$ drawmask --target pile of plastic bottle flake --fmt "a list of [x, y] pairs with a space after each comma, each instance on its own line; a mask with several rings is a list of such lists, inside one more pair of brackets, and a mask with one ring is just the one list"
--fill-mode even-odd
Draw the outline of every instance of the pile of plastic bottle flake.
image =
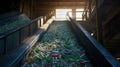
[[85, 51], [82, 46], [78, 44], [76, 39], [74, 35], [69, 28], [69, 27], [66, 22], [53, 22], [51, 26], [50, 26], [48, 30], [44, 35], [40, 42], [38, 42], [31, 52], [23, 59], [22, 67], [92, 67], [92, 65], [90, 63], [90, 59], [89, 61], [87, 57], [86, 56]]

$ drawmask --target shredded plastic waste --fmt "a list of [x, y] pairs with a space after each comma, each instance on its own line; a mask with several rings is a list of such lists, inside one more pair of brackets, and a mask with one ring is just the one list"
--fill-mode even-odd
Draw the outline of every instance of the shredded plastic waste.
[[89, 59], [87, 57], [85, 51], [81, 45], [77, 43], [77, 40], [76, 40], [74, 35], [69, 28], [69, 27], [66, 22], [53, 22], [49, 29], [48, 30], [44, 35], [41, 41], [39, 41], [33, 49], [32, 52], [31, 52], [23, 59], [23, 63], [21, 67], [92, 67], [92, 66]]

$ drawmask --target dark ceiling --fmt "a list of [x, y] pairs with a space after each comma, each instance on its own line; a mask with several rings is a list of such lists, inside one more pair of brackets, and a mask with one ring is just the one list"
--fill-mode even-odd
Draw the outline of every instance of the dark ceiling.
[[8, 12], [19, 10], [20, 0], [1, 0], [0, 5], [0, 14], [2, 14]]

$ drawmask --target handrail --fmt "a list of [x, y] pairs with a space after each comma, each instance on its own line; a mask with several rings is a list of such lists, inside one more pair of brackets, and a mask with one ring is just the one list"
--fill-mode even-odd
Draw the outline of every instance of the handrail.
[[[0, 36], [0, 47], [1, 45], [3, 49], [0, 49], [0, 56], [6, 55], [8, 53], [13, 50], [13, 48], [17, 47], [19, 45], [24, 42], [26, 38], [27, 38], [34, 33], [36, 32], [34, 31], [37, 31], [42, 25], [46, 23], [46, 21], [53, 15], [51, 14], [46, 14], [48, 15], [41, 16], [30, 21], [28, 21], [29, 23], [24, 24], [21, 26], [19, 26], [16, 28], [9, 30], [3, 34], [1, 35]], [[16, 40], [16, 41], [13, 40], [17, 39]]]
[[93, 64], [93, 66], [98, 67], [120, 67], [120, 62], [116, 59], [114, 59], [116, 58], [112, 56], [103, 46], [90, 35], [85, 28], [82, 27], [82, 26], [69, 16], [68, 15], [68, 19], [71, 21], [69, 23], [73, 28], [76, 34], [76, 35], [80, 41], [81, 43], [82, 41], [82, 44], [85, 48], [88, 56], [91, 60]]
[[41, 16], [37, 18], [33, 20], [32, 20], [28, 23], [24, 24], [24, 25], [12, 30], [6, 31], [8, 32], [0, 36], [0, 39], [4, 38], [4, 37], [9, 35], [17, 31], [30, 24], [31, 24], [41, 18], [43, 17]]
[[2, 61], [0, 61], [0, 67], [17, 67], [18, 66], [19, 67], [19, 64], [21, 67], [21, 60], [25, 58], [23, 57], [32, 50], [31, 49], [39, 39], [41, 36], [42, 38], [42, 36], [45, 32], [51, 23], [52, 23], [53, 19], [52, 18], [48, 20], [50, 21], [47, 21], [45, 25], [41, 26], [41, 28], [35, 33], [31, 36], [29, 40], [24, 43], [22, 44], [24, 45], [22, 45], [16, 49], [11, 53], [3, 56], [1, 57], [0, 58]]

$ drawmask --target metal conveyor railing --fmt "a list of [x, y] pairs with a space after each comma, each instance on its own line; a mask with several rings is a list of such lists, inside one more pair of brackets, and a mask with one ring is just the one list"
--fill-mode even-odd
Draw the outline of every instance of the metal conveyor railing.
[[112, 56], [102, 45], [103, 44], [101, 44], [88, 33], [87, 30], [84, 29], [80, 24], [70, 17], [68, 17], [68, 18], [70, 22], [69, 21], [70, 26], [74, 29], [73, 30], [75, 33], [78, 39], [82, 44], [86, 50], [87, 54], [91, 61], [94, 67], [120, 67], [120, 62], [118, 61], [117, 60], [117, 59]]

